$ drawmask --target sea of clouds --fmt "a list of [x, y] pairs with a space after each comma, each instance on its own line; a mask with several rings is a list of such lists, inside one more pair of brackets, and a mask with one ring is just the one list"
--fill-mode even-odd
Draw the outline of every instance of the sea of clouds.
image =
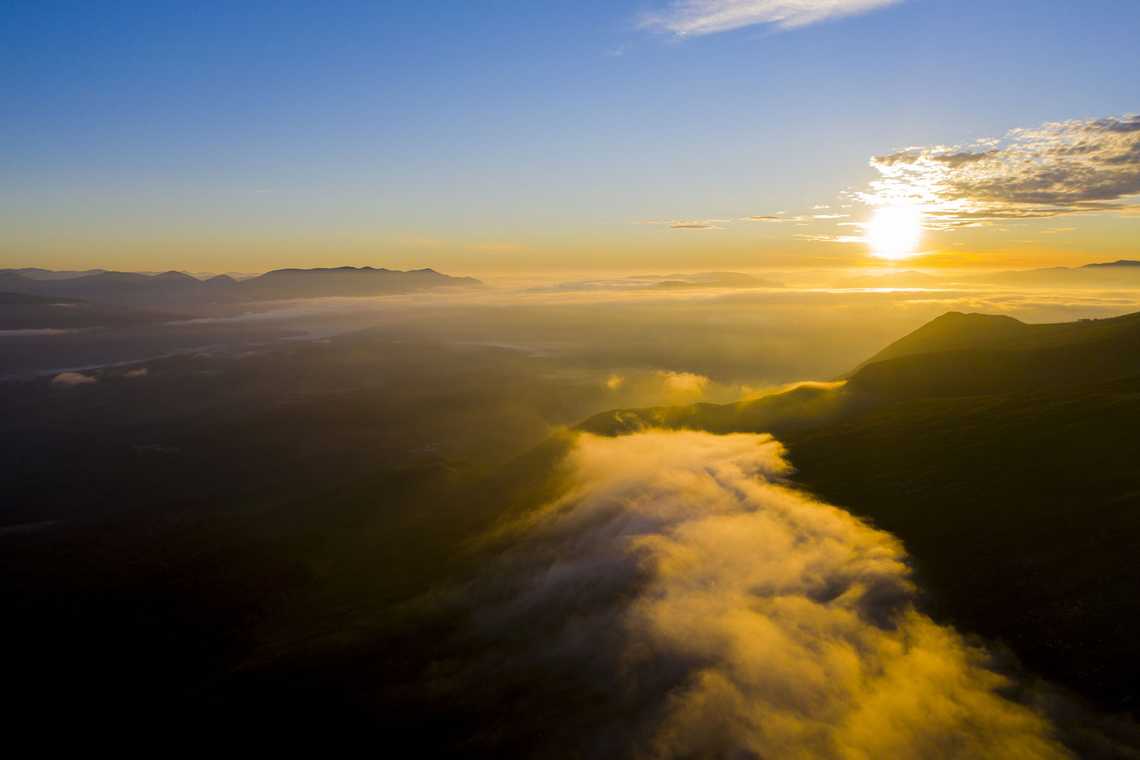
[[896, 538], [790, 486], [782, 445], [768, 435], [651, 431], [615, 438], [580, 435], [562, 466], [571, 484], [561, 497], [500, 527], [493, 538], [507, 547], [459, 597], [468, 611], [471, 657], [458, 677], [435, 685], [451, 698], [495, 707], [491, 714], [508, 716], [509, 725], [482, 725], [484, 747], [492, 750], [503, 735], [544, 756], [839, 758], [961, 757], [1052, 758], [1069, 756], [1046, 716], [1013, 698], [1012, 681], [993, 667], [989, 653], [921, 613], [904, 549]]

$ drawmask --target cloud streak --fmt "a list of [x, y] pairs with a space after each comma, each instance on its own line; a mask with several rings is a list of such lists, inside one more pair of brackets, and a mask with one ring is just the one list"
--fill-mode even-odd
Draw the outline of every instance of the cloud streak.
[[727, 219], [681, 219], [679, 220], [647, 220], [641, 221], [638, 223], [644, 225], [665, 226], [675, 230], [724, 230], [723, 225], [731, 221]]
[[93, 384], [97, 382], [97, 378], [91, 375], [72, 371], [66, 371], [57, 374], [53, 377], [51, 382], [55, 385], [67, 387], [89, 384]]
[[783, 30], [800, 28], [833, 19], [861, 14], [898, 4], [902, 0], [676, 0], [661, 12], [648, 14], [642, 18], [642, 26], [667, 32], [680, 37], [698, 36], [729, 31], [751, 26], [761, 25]]
[[1129, 116], [1047, 123], [1037, 128], [1011, 130], [1002, 140], [982, 140], [968, 146], [916, 147], [872, 158], [870, 164], [880, 175], [859, 198], [870, 205], [916, 205], [924, 210], [929, 227], [946, 229], [978, 225], [994, 221], [1046, 218], [1081, 213], [1127, 210], [1140, 197], [1140, 116]]
[[496, 704], [508, 694], [528, 694], [518, 721], [549, 740], [536, 753], [575, 756], [716, 757], [1067, 757], [1046, 717], [1002, 695], [1010, 680], [991, 669], [987, 654], [915, 610], [916, 592], [899, 541], [834, 507], [816, 501], [782, 483], [789, 471], [781, 445], [769, 436], [648, 431], [620, 438], [580, 437], [564, 464], [571, 484], [566, 494], [504, 529], [512, 542], [481, 584], [463, 592], [480, 637], [492, 647], [467, 674], [468, 685], [503, 692], [464, 697], [469, 703]]

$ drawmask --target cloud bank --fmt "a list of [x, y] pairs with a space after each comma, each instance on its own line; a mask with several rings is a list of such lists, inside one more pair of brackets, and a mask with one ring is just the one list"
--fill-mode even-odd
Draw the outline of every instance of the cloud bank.
[[881, 175], [860, 198], [871, 205], [911, 204], [923, 208], [930, 226], [941, 228], [968, 226], [994, 220], [1046, 218], [1069, 214], [1127, 209], [1140, 193], [1140, 116], [1129, 116], [1048, 123], [1036, 128], [1013, 130], [1002, 140], [983, 140], [968, 146], [918, 147], [871, 158], [870, 165]]
[[896, 4], [902, 0], [676, 0], [661, 12], [648, 14], [642, 20], [642, 26], [658, 29], [682, 37], [703, 35], [729, 31], [755, 25], [766, 25], [781, 30], [794, 29], [837, 18], [865, 13]]
[[565, 463], [572, 482], [567, 494], [505, 529], [513, 543], [479, 586], [464, 591], [480, 638], [494, 647], [467, 675], [470, 683], [503, 691], [465, 699], [484, 706], [520, 695], [512, 725], [536, 732], [528, 748], [541, 755], [661, 757], [995, 757], [1044, 758], [1067, 757], [1044, 716], [1002, 695], [1009, 680], [990, 669], [987, 654], [915, 610], [915, 590], [898, 540], [780, 483], [789, 470], [781, 445], [769, 436], [650, 431], [620, 438], [580, 437]]

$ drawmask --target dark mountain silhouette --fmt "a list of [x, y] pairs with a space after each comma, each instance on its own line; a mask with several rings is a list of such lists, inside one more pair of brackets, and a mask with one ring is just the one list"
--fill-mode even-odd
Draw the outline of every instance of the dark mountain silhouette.
[[478, 280], [468, 277], [453, 277], [428, 269], [403, 271], [368, 267], [340, 267], [312, 269], [279, 269], [235, 284], [233, 288], [243, 300], [268, 300], [344, 296], [365, 296], [395, 293], [405, 293], [442, 287], [475, 286], [481, 284]]
[[69, 279], [103, 273], [107, 270], [95, 269], [77, 271], [73, 270], [52, 270], [36, 267], [28, 267], [16, 269], [0, 269], [0, 276], [10, 273], [14, 273], [28, 279], [39, 280], [58, 280]]
[[860, 366], [850, 378], [852, 388], [899, 397], [964, 396], [1099, 383], [1140, 375], [1140, 313], [1116, 318], [1065, 323], [1029, 325], [1007, 316], [948, 313], [893, 344]]
[[1136, 260], [1121, 259], [1114, 262], [1100, 263], [1093, 263], [1085, 265], [1081, 268], [1086, 269], [1098, 269], [1120, 267], [1140, 267], [1140, 261]]
[[1030, 326], [1012, 317], [980, 314], [965, 314], [958, 312], [948, 312], [888, 346], [861, 364], [860, 368], [870, 364], [904, 356], [968, 348], [981, 348], [1009, 342], [1025, 336], [1031, 330]]
[[76, 298], [99, 303], [123, 306], [161, 305], [173, 303], [190, 303], [202, 290], [202, 282], [182, 273], [170, 272], [154, 275], [126, 272], [108, 271], [62, 279], [32, 279], [11, 270], [0, 272], [0, 290], [50, 297]]
[[1059, 324], [1026, 324], [1003, 315], [945, 314], [894, 343], [854, 370], [846, 383], [808, 385], [773, 396], [726, 405], [703, 404], [608, 412], [587, 420], [580, 429], [610, 436], [647, 427], [701, 429], [716, 432], [771, 432], [788, 446], [798, 482], [901, 537], [910, 551], [932, 613], [1009, 646], [1026, 665], [1111, 710], [1134, 711], [1140, 708], [1140, 647], [1133, 633], [1140, 622], [1140, 565], [1134, 558], [1140, 539], [1140, 468], [1136, 464], [1136, 431], [1140, 429], [1140, 314]]
[[989, 273], [965, 278], [962, 282], [1013, 286], [1048, 287], [1104, 288], [1120, 287], [1131, 288], [1140, 287], [1140, 262], [1123, 259], [1113, 262], [1095, 263], [1073, 268], [1057, 267]]
[[71, 277], [48, 277], [39, 269], [35, 277], [29, 276], [25, 270], [0, 270], [0, 291], [48, 297], [77, 298], [98, 303], [122, 306], [171, 306], [188, 307], [217, 303], [343, 296], [368, 296], [412, 292], [434, 288], [478, 285], [480, 281], [466, 277], [453, 277], [427, 269], [405, 271], [366, 267], [341, 267], [314, 269], [281, 269], [240, 281], [223, 274], [205, 281], [181, 272], [171, 271], [155, 274], [103, 271]]

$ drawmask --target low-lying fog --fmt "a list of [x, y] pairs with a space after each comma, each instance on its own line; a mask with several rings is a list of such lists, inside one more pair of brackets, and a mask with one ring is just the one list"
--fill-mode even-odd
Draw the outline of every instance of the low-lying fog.
[[205, 351], [249, 351], [284, 340], [311, 339], [371, 328], [405, 339], [503, 347], [550, 358], [560, 365], [597, 374], [620, 405], [731, 400], [800, 379], [834, 379], [893, 340], [949, 310], [1006, 314], [1032, 323], [1112, 316], [1140, 309], [1140, 290], [1013, 289], [982, 286], [971, 288], [840, 288], [816, 286], [837, 281], [834, 277], [813, 281], [778, 274], [755, 276], [752, 281], [689, 275], [686, 281], [664, 276], [540, 277], [489, 279], [483, 288], [439, 290], [410, 295], [269, 302], [241, 311], [117, 328], [94, 326], [82, 329], [44, 331], [28, 328], [0, 334], [0, 376], [14, 376], [70, 370], [143, 360], [171, 353]]

